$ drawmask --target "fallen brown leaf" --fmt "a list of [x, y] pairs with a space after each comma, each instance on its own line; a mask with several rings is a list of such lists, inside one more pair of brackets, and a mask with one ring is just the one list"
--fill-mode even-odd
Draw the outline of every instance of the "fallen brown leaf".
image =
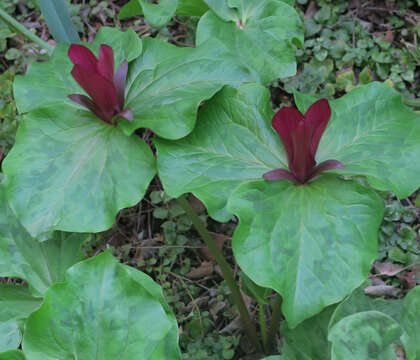
[[377, 263], [374, 265], [375, 269], [378, 272], [377, 276], [381, 276], [383, 275], [390, 276], [394, 276], [404, 270], [404, 268], [398, 265], [391, 262], [386, 262], [382, 263]]
[[185, 275], [187, 278], [194, 279], [202, 278], [206, 276], [208, 276], [212, 274], [214, 270], [214, 264], [211, 262], [204, 261], [199, 267], [191, 269], [189, 273]]
[[397, 289], [395, 287], [388, 285], [378, 285], [372, 286], [374, 285], [370, 286], [369, 286], [364, 289], [364, 293], [367, 295], [378, 297], [383, 296], [389, 296], [396, 297], [397, 293]]

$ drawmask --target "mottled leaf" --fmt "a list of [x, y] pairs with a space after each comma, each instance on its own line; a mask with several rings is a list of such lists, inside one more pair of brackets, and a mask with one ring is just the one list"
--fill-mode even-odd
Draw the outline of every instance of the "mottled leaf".
[[81, 248], [82, 243], [88, 239], [89, 235], [83, 234], [69, 234], [57, 232], [48, 240], [41, 243], [31, 237], [18, 221], [8, 205], [6, 200], [3, 186], [0, 187], [0, 276], [5, 277], [16, 277], [26, 280], [30, 285], [31, 293], [36, 296], [42, 296], [48, 287], [54, 283], [64, 280], [64, 275], [67, 268], [84, 258]]
[[290, 328], [294, 328], [298, 323], [318, 313], [326, 306], [341, 300], [364, 281], [377, 254], [377, 234], [383, 215], [383, 206], [382, 201], [377, 194], [353, 181], [344, 181], [332, 175], [325, 175], [319, 179], [304, 186], [298, 186], [286, 181], [270, 182], [262, 181], [250, 182], [240, 185], [231, 196], [228, 207], [239, 219], [239, 224], [234, 233], [232, 245], [236, 260], [244, 272], [259, 285], [272, 288], [283, 296], [282, 310]]
[[403, 301], [402, 321], [401, 322], [402, 326], [405, 331], [405, 333], [402, 340], [405, 348], [406, 354], [406, 360], [414, 360], [420, 358], [420, 344], [419, 340], [420, 328], [420, 286], [417, 286], [408, 292], [406, 296]]
[[351, 360], [355, 359], [360, 360], [378, 359], [383, 360], [397, 360], [392, 343], [398, 340], [402, 334], [402, 330], [398, 323], [390, 317], [380, 312], [374, 311], [367, 311], [358, 313], [348, 316], [341, 320], [330, 329], [329, 334], [329, 339], [332, 343], [332, 360]]
[[403, 301], [399, 299], [387, 300], [379, 298], [373, 298], [364, 294], [363, 288], [361, 287], [352, 292], [345, 300], [338, 305], [330, 321], [329, 328], [331, 328], [342, 319], [356, 313], [368, 311], [379, 311], [389, 316], [399, 323], [400, 323], [402, 314], [402, 307]]
[[292, 43], [303, 44], [303, 26], [299, 16], [293, 7], [280, 0], [269, 0], [265, 1], [253, 0], [205, 0], [213, 11], [206, 13], [200, 20], [197, 30], [196, 40], [198, 45], [212, 38], [218, 39], [228, 46], [237, 57], [238, 62], [250, 70], [261, 83], [266, 83], [281, 77], [296, 75], [296, 65]]
[[[321, 162], [329, 159], [337, 159], [345, 164], [344, 170], [334, 170], [341, 174], [353, 176], [365, 176], [372, 186], [380, 190], [392, 190], [399, 198], [405, 198], [420, 187], [420, 166], [412, 166], [417, 163], [420, 156], [420, 114], [411, 110], [403, 104], [401, 95], [386, 85], [376, 82], [364, 86], [360, 86], [338, 99], [330, 102], [333, 114], [328, 126], [321, 140], [317, 154], [317, 161]], [[302, 112], [310, 105], [314, 98], [296, 92], [295, 96], [297, 104]]]
[[204, 202], [211, 216], [220, 221], [228, 221], [232, 215], [226, 208], [227, 200], [234, 189], [243, 182], [255, 179], [260, 179], [264, 173], [272, 169], [286, 166], [287, 160], [280, 139], [271, 127], [270, 123], [274, 113], [269, 104], [270, 95], [268, 90], [261, 86], [251, 84], [242, 86], [238, 90], [230, 87], [226, 87], [210, 101], [201, 108], [196, 128], [189, 136], [176, 142], [159, 139], [154, 140], [158, 150], [158, 171], [166, 192], [173, 197], [177, 197], [187, 192], [191, 192]]
[[17, 349], [20, 344], [22, 335], [19, 327], [18, 320], [25, 318], [28, 316], [40, 306], [41, 302], [41, 298], [34, 298], [30, 293], [27, 287], [16, 285], [12, 285], [0, 284], [0, 352], [8, 350]]
[[173, 360], [182, 359], [178, 346], [178, 329], [174, 315], [164, 300], [160, 287], [148, 276], [134, 269], [119, 263], [110, 253], [106, 252], [72, 267], [67, 273], [66, 282], [54, 285], [48, 290], [41, 308], [30, 316], [27, 322], [23, 342], [23, 349], [29, 360], [70, 360], [74, 359], [129, 360], [135, 359], [150, 360]]
[[75, 104], [69, 105], [64, 104], [33, 109], [23, 120], [18, 129], [15, 145], [3, 163], [7, 196], [14, 211], [33, 237], [52, 229], [56, 230], [86, 232], [98, 232], [110, 228], [114, 223], [116, 215], [120, 209], [135, 205], [143, 196], [151, 180], [155, 174], [155, 161], [149, 146], [137, 135], [127, 136], [118, 128], [109, 125]]
[[225, 46], [217, 40], [211, 40], [196, 48], [182, 48], [147, 37], [143, 42], [143, 53], [130, 65], [127, 82], [128, 90], [126, 99], [128, 107], [133, 111], [135, 121], [120, 123], [128, 135], [138, 128], [149, 128], [161, 137], [172, 139], [182, 138], [192, 131], [195, 125], [197, 114], [197, 110], [201, 102], [210, 98], [226, 84], [238, 86], [244, 82], [249, 82], [254, 80], [247, 70], [235, 64], [236, 60]]

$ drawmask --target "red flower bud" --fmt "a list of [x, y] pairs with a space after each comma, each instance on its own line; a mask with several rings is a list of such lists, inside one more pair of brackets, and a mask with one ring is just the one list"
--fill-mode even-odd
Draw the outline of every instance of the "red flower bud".
[[128, 64], [126, 60], [123, 61], [114, 75], [114, 55], [113, 50], [110, 46], [102, 44], [99, 50], [99, 58], [97, 59], [90, 49], [82, 45], [72, 44], [68, 51], [68, 55], [74, 66], [71, 73], [74, 78], [90, 97], [79, 94], [74, 94], [67, 96], [73, 101], [88, 109], [98, 117], [110, 124], [114, 124], [112, 120], [116, 116], [122, 117], [130, 121], [134, 120], [130, 109], [124, 109], [125, 85], [128, 68]]
[[321, 99], [310, 106], [304, 116], [297, 109], [289, 107], [283, 107], [276, 113], [272, 121], [272, 126], [279, 135], [287, 154], [289, 169], [279, 169], [273, 170], [264, 174], [263, 178], [267, 180], [288, 180], [303, 184], [312, 179], [321, 172], [332, 169], [340, 169], [345, 168], [343, 164], [336, 160], [327, 160], [316, 166], [315, 157], [319, 142], [325, 130], [331, 115], [331, 110], [327, 99]]

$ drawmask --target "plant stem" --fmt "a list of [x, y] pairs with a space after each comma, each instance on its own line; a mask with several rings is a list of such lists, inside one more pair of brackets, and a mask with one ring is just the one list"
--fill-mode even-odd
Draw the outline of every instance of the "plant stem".
[[260, 328], [262, 339], [264, 351], [267, 353], [268, 350], [267, 345], [267, 333], [265, 317], [264, 312], [264, 304], [263, 304], [259, 302], [259, 314]]
[[244, 302], [242, 295], [236, 282], [232, 270], [223, 255], [199, 217], [191, 206], [186, 197], [186, 195], [182, 195], [177, 200], [191, 220], [194, 226], [211, 252], [222, 272], [223, 276], [231, 291], [233, 300], [239, 311], [241, 320], [245, 328], [250, 339], [253, 343], [257, 350], [261, 350], [261, 346], [257, 334], [255, 326], [251, 318], [248, 310]]
[[267, 350], [269, 354], [274, 352], [275, 350], [275, 339], [276, 335], [279, 330], [282, 313], [281, 311], [282, 299], [281, 295], [277, 293], [277, 295], [274, 302], [273, 309], [272, 317], [269, 332], [267, 342]]
[[18, 22], [12, 17], [3, 10], [0, 7], [0, 19], [4, 21], [9, 27], [13, 29], [21, 35], [25, 37], [29, 40], [39, 45], [43, 48], [50, 54], [53, 52], [54, 48], [46, 42], [41, 39], [25, 27]]

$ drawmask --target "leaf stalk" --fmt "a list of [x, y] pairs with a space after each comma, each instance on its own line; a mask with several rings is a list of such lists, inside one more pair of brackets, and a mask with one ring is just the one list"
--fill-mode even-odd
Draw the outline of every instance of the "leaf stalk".
[[191, 220], [195, 228], [202, 238], [214, 257], [222, 272], [223, 276], [227, 283], [231, 291], [233, 300], [239, 311], [241, 320], [249, 337], [256, 349], [261, 350], [261, 345], [258, 338], [254, 322], [252, 320], [249, 312], [244, 302], [242, 295], [236, 282], [232, 270], [221, 251], [216, 244], [201, 220], [192, 207], [184, 194], [177, 199], [179, 203]]
[[4, 21], [9, 27], [13, 29], [18, 33], [29, 40], [39, 45], [47, 51], [50, 56], [55, 48], [46, 42], [40, 38], [18, 22], [12, 17], [0, 8], [0, 19]]

